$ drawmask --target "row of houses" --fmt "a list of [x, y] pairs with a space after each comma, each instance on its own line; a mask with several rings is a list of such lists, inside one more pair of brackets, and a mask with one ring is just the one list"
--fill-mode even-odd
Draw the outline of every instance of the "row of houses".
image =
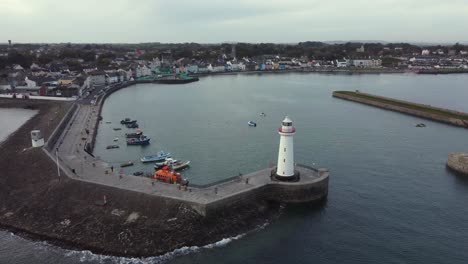
[[345, 59], [341, 60], [336, 60], [336, 67], [340, 68], [347, 67], [369, 68], [377, 68], [382, 66], [382, 60], [380, 59]]

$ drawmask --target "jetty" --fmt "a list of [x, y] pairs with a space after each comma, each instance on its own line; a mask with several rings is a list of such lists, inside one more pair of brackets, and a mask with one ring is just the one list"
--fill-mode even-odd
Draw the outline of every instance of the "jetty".
[[448, 158], [447, 165], [448, 168], [458, 173], [468, 176], [468, 153], [451, 153]]
[[459, 127], [468, 128], [468, 113], [448, 109], [440, 108], [429, 105], [422, 104], [401, 100], [380, 96], [364, 93], [357, 91], [334, 91], [332, 97], [355, 102], [401, 113], [439, 122]]

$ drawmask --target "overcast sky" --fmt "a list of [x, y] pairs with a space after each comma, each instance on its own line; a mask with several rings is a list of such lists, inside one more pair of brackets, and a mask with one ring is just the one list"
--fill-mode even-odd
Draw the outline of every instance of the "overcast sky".
[[15, 42], [74, 42], [111, 43], [122, 42], [130, 43], [145, 42], [186, 42], [215, 43], [227, 41], [248, 42], [277, 42], [285, 43], [312, 40], [322, 41], [339, 40], [371, 40], [427, 42], [460, 42], [468, 40], [468, 0], [289, 0], [270, 0], [266, 1], [246, 0], [84, 0], [0, 0], [0, 42], [6, 42], [9, 38]]

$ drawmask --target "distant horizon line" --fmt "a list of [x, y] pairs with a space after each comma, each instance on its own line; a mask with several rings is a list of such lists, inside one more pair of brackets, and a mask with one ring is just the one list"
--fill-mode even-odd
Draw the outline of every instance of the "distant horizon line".
[[[328, 41], [320, 40], [307, 40], [295, 42], [256, 42], [234, 41], [210, 42], [193, 42], [195, 41], [187, 42], [162, 42], [158, 41], [136, 42], [66, 42], [14, 42], [12, 39], [12, 45], [17, 44], [77, 44], [82, 45], [93, 44], [104, 45], [108, 44], [112, 45], [117, 45], [121, 44], [126, 45], [149, 44], [189, 44], [191, 43], [205, 45], [233, 44], [245, 43], [246, 44], [267, 44], [290, 45], [296, 45], [300, 43], [309, 42], [318, 42], [328, 44], [339, 44], [352, 43], [375, 44], [379, 43], [382, 44], [394, 44], [405, 43], [415, 45], [454, 45], [458, 43], [462, 45], [468, 45], [468, 41], [457, 41], [453, 42], [449, 41], [395, 41], [373, 40], [326, 40]], [[0, 45], [9, 45], [9, 41], [5, 42], [0, 42]]]

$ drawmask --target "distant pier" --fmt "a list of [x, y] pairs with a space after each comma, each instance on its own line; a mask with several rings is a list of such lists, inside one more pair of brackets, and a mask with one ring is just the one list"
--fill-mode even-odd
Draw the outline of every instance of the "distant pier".
[[468, 128], [468, 113], [461, 112], [447, 109], [440, 108], [428, 105], [420, 104], [396, 99], [364, 93], [357, 91], [354, 92], [350, 91], [333, 91], [333, 97], [346, 100], [368, 105], [384, 109], [398, 112], [431, 120], [464, 128]]

